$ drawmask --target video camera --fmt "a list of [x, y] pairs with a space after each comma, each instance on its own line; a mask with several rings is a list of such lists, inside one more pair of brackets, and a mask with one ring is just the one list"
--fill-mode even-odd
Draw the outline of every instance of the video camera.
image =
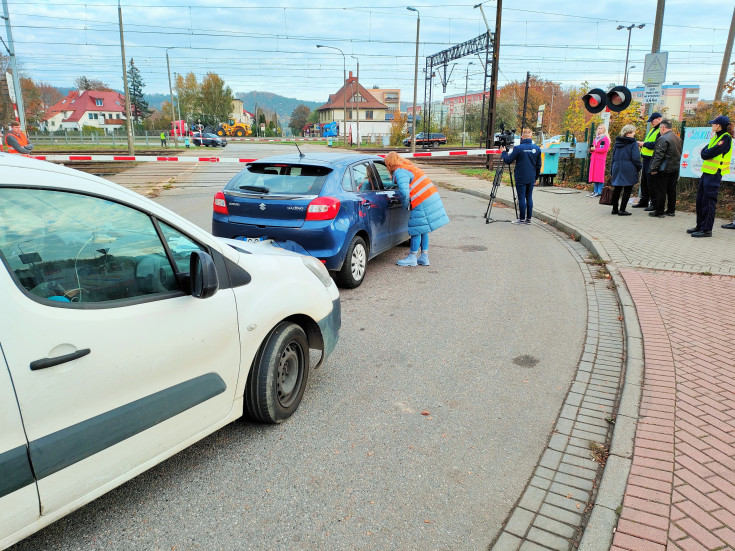
[[494, 145], [506, 148], [507, 149], [514, 145], [515, 135], [515, 129], [506, 129], [505, 125], [501, 125], [501, 132], [495, 134]]

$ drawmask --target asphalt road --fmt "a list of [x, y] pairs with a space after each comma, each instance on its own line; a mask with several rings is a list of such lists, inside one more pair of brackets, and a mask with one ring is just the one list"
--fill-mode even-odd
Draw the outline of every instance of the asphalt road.
[[[431, 267], [401, 268], [394, 264], [407, 250], [401, 246], [371, 261], [363, 286], [342, 292], [343, 324], [337, 349], [322, 368], [312, 373], [302, 406], [293, 418], [278, 427], [236, 422], [21, 543], [15, 550], [167, 549], [308, 550], [485, 550], [523, 489], [547, 441], [579, 360], [586, 323], [586, 292], [577, 263], [544, 225], [484, 224], [485, 202], [469, 195], [440, 190], [452, 223], [430, 235]], [[212, 195], [227, 179], [223, 166], [202, 165], [157, 200], [208, 229]], [[240, 157], [249, 146], [227, 146], [226, 153]], [[496, 218], [511, 220], [513, 211], [496, 207]]]

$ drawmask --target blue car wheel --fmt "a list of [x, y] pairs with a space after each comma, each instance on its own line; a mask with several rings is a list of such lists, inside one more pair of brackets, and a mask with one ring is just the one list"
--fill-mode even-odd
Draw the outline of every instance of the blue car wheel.
[[336, 274], [335, 279], [339, 286], [345, 288], [356, 288], [363, 282], [366, 271], [368, 252], [367, 246], [364, 240], [360, 236], [355, 236], [349, 246], [345, 260], [342, 267]]

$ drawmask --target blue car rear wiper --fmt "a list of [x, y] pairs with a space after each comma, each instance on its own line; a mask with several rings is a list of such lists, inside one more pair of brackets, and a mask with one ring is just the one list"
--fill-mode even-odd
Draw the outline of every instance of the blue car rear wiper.
[[242, 190], [252, 191], [256, 192], [269, 193], [270, 189], [269, 188], [265, 186], [251, 185], [243, 185], [238, 188]]

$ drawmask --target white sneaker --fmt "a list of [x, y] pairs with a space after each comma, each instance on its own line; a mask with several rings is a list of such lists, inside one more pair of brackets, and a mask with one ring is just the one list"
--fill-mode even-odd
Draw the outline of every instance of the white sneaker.
[[510, 223], [515, 224], [526, 224], [525, 219], [516, 219], [518, 220], [514, 220]]

